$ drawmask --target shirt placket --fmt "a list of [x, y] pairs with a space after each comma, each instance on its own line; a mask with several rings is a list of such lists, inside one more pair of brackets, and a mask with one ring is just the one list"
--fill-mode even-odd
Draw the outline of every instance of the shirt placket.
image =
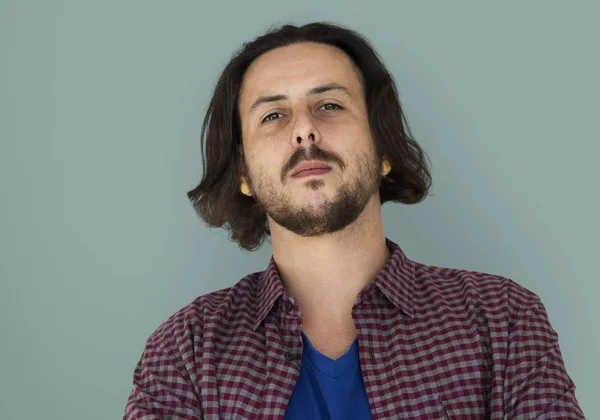
[[269, 376], [266, 380], [267, 384], [264, 391], [263, 405], [260, 418], [271, 419], [283, 419], [285, 411], [299, 377], [303, 345], [301, 334], [302, 326], [302, 318], [297, 303], [293, 297], [285, 294], [275, 303], [275, 309], [265, 318], [265, 329], [267, 349], [267, 371]]

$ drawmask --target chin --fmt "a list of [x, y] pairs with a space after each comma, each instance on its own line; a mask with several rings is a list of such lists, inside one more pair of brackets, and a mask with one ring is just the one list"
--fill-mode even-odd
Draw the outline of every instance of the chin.
[[306, 189], [302, 194], [298, 194], [296, 201], [298, 205], [303, 206], [309, 205], [314, 206], [322, 205], [327, 202], [332, 200], [334, 193], [327, 191], [322, 188], [317, 189], [319, 190]]
[[301, 204], [301, 209], [308, 210], [316, 215], [318, 213], [325, 213], [325, 207], [327, 206], [328, 200], [316, 200], [309, 202], [305, 202], [302, 206]]

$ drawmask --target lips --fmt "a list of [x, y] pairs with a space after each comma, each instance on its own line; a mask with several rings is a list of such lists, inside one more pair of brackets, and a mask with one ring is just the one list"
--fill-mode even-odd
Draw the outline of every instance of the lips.
[[322, 162], [305, 162], [296, 166], [293, 171], [292, 174], [293, 177], [298, 177], [305, 176], [322, 174], [330, 171], [332, 167]]

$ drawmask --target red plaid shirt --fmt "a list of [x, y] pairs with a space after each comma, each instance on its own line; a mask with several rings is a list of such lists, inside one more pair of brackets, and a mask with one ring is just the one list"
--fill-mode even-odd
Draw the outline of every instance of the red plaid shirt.
[[[544, 307], [537, 296], [509, 279], [485, 273], [429, 266], [408, 259], [397, 244], [387, 240], [392, 255], [376, 278], [358, 294], [352, 311], [357, 333], [361, 368], [373, 419], [557, 419], [584, 419], [575, 395], [575, 386], [565, 370], [556, 332], [551, 327]], [[232, 287], [201, 296], [169, 318], [149, 337], [133, 376], [133, 388], [127, 403], [124, 419], [211, 419], [282, 419], [300, 372], [302, 316], [295, 298], [284, 291], [275, 263], [272, 258], [265, 272], [249, 274]]]

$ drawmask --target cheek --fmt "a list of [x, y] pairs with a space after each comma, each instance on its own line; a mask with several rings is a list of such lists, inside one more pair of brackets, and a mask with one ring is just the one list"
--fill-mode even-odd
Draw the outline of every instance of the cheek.
[[353, 125], [346, 124], [332, 125], [330, 124], [320, 130], [325, 148], [338, 153], [347, 158], [352, 156], [358, 152], [362, 152], [366, 150], [370, 147], [371, 137], [369, 131], [365, 131], [364, 128], [357, 124]]
[[247, 165], [250, 177], [252, 178], [254, 183], [272, 182], [273, 177], [278, 177], [281, 170], [281, 165], [276, 154], [269, 150], [265, 150], [260, 152], [258, 151], [252, 152], [247, 159]]

